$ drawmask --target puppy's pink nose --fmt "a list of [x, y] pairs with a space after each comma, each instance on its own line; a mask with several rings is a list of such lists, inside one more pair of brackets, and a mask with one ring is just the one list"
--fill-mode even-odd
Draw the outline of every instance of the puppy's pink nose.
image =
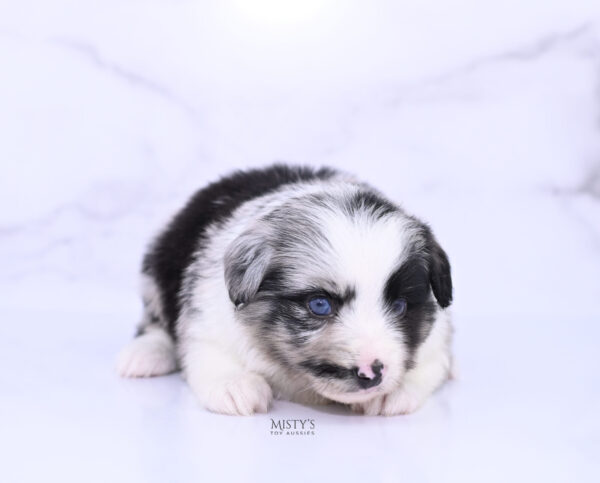
[[382, 381], [382, 376], [383, 364], [377, 359], [370, 364], [364, 364], [354, 369], [355, 378], [359, 385], [363, 389], [376, 386]]
[[368, 365], [364, 364], [358, 367], [358, 376], [362, 378], [372, 379], [376, 376], [370, 364]]

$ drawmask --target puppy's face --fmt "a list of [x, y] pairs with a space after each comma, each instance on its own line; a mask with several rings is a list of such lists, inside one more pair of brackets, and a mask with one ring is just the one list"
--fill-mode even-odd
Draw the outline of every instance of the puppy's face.
[[255, 331], [256, 341], [274, 358], [294, 373], [306, 378], [313, 390], [330, 399], [345, 403], [363, 402], [377, 395], [388, 393], [400, 385], [405, 371], [410, 368], [415, 351], [429, 333], [439, 308], [450, 305], [452, 291], [448, 259], [426, 226], [369, 192], [358, 191], [342, 196], [313, 196], [298, 200], [275, 211], [233, 243], [226, 257], [226, 278], [231, 298], [237, 306], [240, 319]]

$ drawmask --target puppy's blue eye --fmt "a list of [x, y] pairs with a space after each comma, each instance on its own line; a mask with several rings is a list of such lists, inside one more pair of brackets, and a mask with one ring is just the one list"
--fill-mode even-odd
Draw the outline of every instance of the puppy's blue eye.
[[407, 302], [405, 299], [401, 298], [399, 299], [398, 299], [392, 304], [392, 308], [395, 314], [402, 316], [406, 313], [407, 309]]
[[332, 309], [331, 302], [327, 298], [323, 297], [315, 297], [310, 300], [308, 304], [310, 309], [315, 315], [322, 316], [330, 315], [332, 313]]

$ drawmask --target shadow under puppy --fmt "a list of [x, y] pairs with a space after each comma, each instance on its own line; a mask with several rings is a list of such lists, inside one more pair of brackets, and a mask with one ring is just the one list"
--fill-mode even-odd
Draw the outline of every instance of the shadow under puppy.
[[145, 377], [163, 375], [179, 369], [202, 404], [213, 412], [244, 415], [267, 411], [273, 396], [308, 404], [334, 401], [350, 405], [356, 411], [371, 415], [406, 414], [419, 408], [430, 394], [449, 377], [451, 366], [451, 323], [447, 308], [453, 299], [449, 260], [426, 224], [410, 216], [371, 187], [335, 170], [278, 166], [235, 173], [197, 192], [151, 245], [142, 265], [144, 314], [135, 339], [119, 354], [118, 371], [124, 377]]

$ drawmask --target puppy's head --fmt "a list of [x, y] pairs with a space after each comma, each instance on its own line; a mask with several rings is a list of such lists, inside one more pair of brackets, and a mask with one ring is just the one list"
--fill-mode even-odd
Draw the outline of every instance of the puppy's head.
[[313, 389], [327, 398], [345, 403], [363, 402], [375, 396], [389, 392], [401, 384], [404, 373], [411, 365], [415, 351], [427, 336], [440, 309], [450, 305], [452, 298], [450, 267], [447, 257], [428, 227], [378, 195], [363, 188], [348, 189], [296, 198], [274, 210], [234, 241], [228, 249], [225, 258], [225, 277], [231, 300], [236, 304], [240, 320], [255, 331], [256, 341], [268, 354], [295, 374], [306, 377]]

